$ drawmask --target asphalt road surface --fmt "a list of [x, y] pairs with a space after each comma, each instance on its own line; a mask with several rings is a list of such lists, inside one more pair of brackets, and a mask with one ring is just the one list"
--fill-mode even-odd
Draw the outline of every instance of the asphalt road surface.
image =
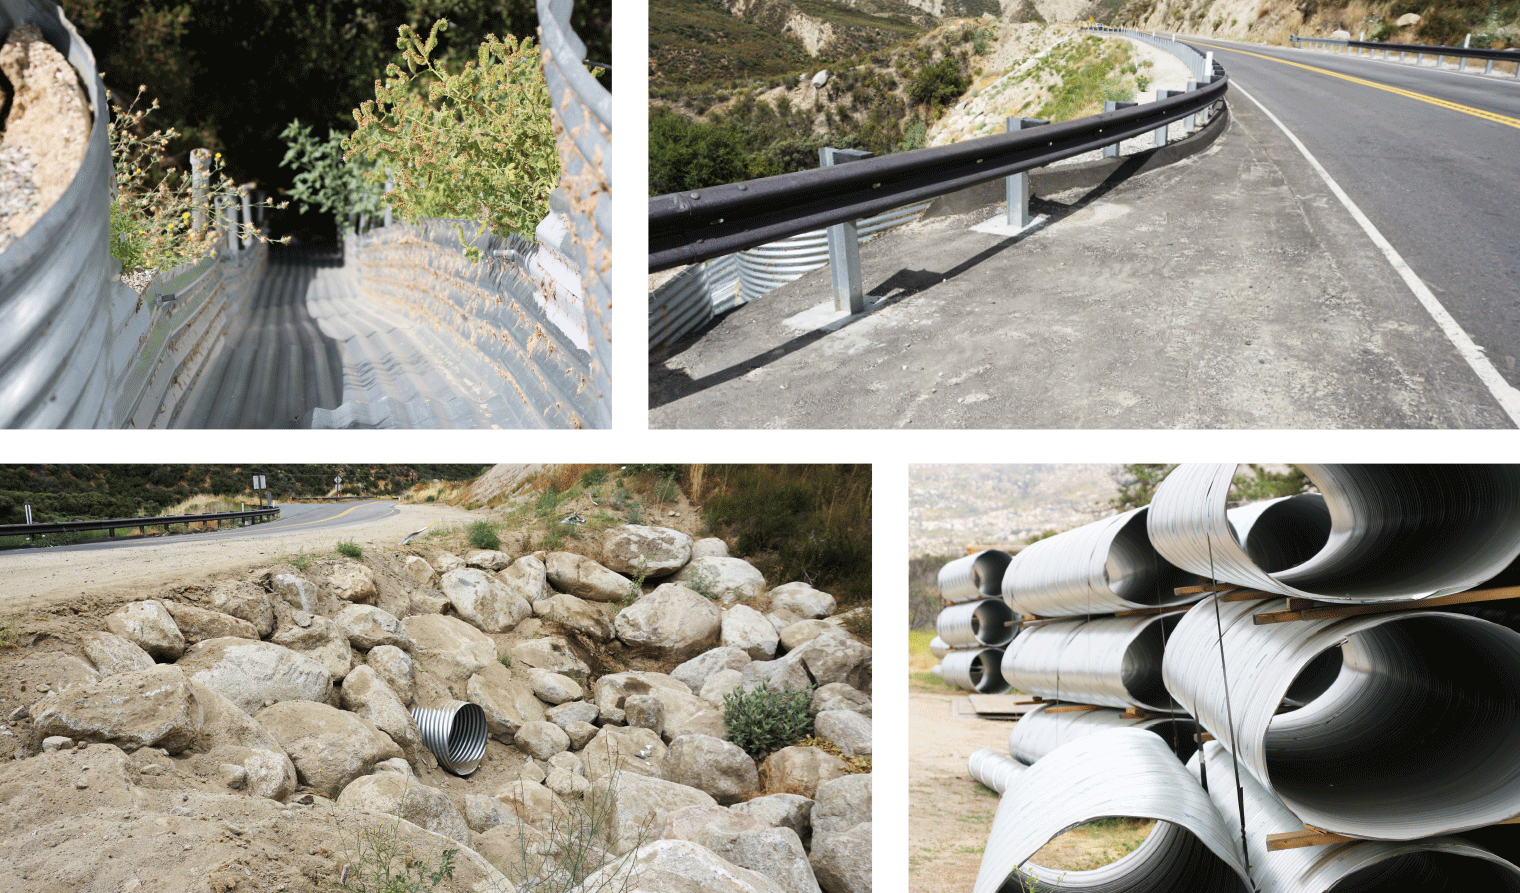
[[1200, 51], [1212, 50], [1231, 78], [1231, 101], [1237, 106], [1255, 100], [1296, 137], [1371, 222], [1466, 335], [1479, 346], [1508, 387], [1520, 387], [1520, 187], [1520, 82], [1510, 76], [1486, 76], [1358, 57], [1212, 40], [1188, 39]]
[[[313, 532], [366, 523], [396, 514], [396, 503], [391, 500], [370, 500], [358, 502], [342, 502], [315, 504], [280, 504], [281, 513], [278, 519], [245, 527], [230, 527], [202, 533], [138, 537], [106, 538], [76, 545], [49, 547], [46, 552], [90, 551], [183, 543], [202, 543], [214, 540], [245, 539], [304, 531]], [[0, 553], [0, 558], [7, 554], [29, 554], [35, 550], [18, 549]]]

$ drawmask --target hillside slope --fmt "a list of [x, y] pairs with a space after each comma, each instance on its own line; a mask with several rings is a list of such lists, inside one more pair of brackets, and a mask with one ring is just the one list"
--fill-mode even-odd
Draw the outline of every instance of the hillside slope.
[[[1110, 23], [1135, 27], [1272, 44], [1286, 44], [1289, 35], [1324, 36], [1341, 29], [1358, 39], [1439, 45], [1460, 45], [1471, 33], [1473, 46], [1501, 48], [1515, 46], [1520, 32], [1520, 0], [1284, 0], [1128, 0]], [[1397, 22], [1411, 13], [1419, 19], [1402, 27]]]

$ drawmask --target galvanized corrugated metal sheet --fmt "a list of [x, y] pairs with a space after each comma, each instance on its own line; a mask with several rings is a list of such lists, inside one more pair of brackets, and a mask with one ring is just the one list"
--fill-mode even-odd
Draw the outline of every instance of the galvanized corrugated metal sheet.
[[[1520, 634], [1474, 617], [1431, 610], [1257, 625], [1253, 613], [1286, 607], [1282, 600], [1224, 603], [1209, 597], [1190, 610], [1169, 638], [1163, 668], [1166, 686], [1180, 704], [1306, 824], [1364, 839], [1407, 840], [1483, 826], [1520, 815], [1520, 691]], [[1325, 653], [1339, 648], [1343, 665], [1329, 687], [1300, 708], [1278, 715], [1278, 710], [1301, 675]], [[1419, 771], [1390, 771], [1416, 765]]]
[[1162, 738], [1183, 763], [1196, 751], [1196, 725], [1190, 718], [1180, 714], [1174, 717], [1126, 718], [1121, 710], [1112, 708], [1082, 711], [1050, 713], [1043, 704], [1036, 706], [1019, 719], [1010, 733], [1007, 752], [1023, 764], [1032, 764], [1065, 743], [1112, 728], [1136, 728], [1152, 732]]
[[1002, 676], [1000, 663], [1004, 651], [998, 648], [972, 648], [948, 651], [941, 659], [941, 663], [934, 667], [933, 672], [946, 682], [964, 690], [982, 693], [997, 693], [1005, 690], [1007, 685]]
[[1002, 590], [1002, 581], [1012, 558], [1009, 554], [1000, 550], [985, 550], [947, 562], [938, 575], [938, 587], [942, 598], [947, 602], [952, 603], [999, 596]]
[[979, 748], [971, 754], [968, 760], [968, 771], [975, 780], [997, 793], [1003, 794], [1019, 775], [1028, 767], [1005, 754], [989, 748]]
[[[1112, 729], [1064, 745], [1021, 773], [1001, 798], [972, 893], [996, 893], [1005, 889], [1055, 891], [1078, 890], [1118, 893], [1241, 893], [1251, 888], [1238, 848], [1222, 818], [1206, 792], [1157, 736], [1135, 729]], [[1027, 861], [1054, 836], [1083, 823], [1114, 816], [1156, 819], [1159, 823], [1146, 844], [1119, 861], [1091, 872], [1031, 871]]]
[[938, 638], [951, 647], [962, 648], [977, 646], [1004, 646], [1014, 637], [1018, 628], [1014, 622], [1014, 614], [1002, 601], [995, 599], [984, 599], [979, 601], [958, 603], [941, 611], [937, 623]]
[[113, 316], [135, 303], [135, 295], [117, 280], [121, 266], [109, 254], [109, 206], [112, 187], [110, 149], [107, 134], [107, 98], [91, 51], [55, 4], [0, 0], [0, 35], [25, 22], [37, 24], [46, 39], [64, 55], [79, 74], [94, 117], [81, 167], [59, 200], [0, 255], [0, 313], [7, 323], [0, 331], [0, 426], [42, 428], [113, 427], [114, 371], [111, 367]]
[[1299, 494], [1250, 504], [1228, 510], [1228, 517], [1237, 538], [1255, 565], [1268, 573], [1272, 573], [1294, 567], [1313, 557], [1328, 541], [1331, 523], [1328, 507], [1320, 494]]
[[1162, 683], [1163, 648], [1182, 615], [1177, 614], [1098, 618], [1090, 621], [1074, 620], [1027, 625], [1004, 651], [1001, 674], [1008, 685], [1029, 693], [1081, 704], [1166, 711], [1175, 707]]

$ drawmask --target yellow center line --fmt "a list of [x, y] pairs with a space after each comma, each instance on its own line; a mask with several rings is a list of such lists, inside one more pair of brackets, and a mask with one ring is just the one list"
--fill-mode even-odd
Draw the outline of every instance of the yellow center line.
[[1224, 51], [1238, 53], [1326, 75], [1398, 95], [1515, 128], [1520, 128], [1520, 119], [1444, 100], [1423, 94], [1402, 89], [1317, 67], [1289, 61], [1266, 55], [1232, 48], [1200, 40], [1200, 42]]
[[[361, 502], [336, 515], [311, 521], [278, 526], [276, 530], [283, 530], [295, 527], [309, 525], [338, 519], [362, 506], [368, 502]], [[209, 531], [201, 534], [209, 538], [216, 536], [226, 536], [235, 534], [244, 528], [235, 528], [230, 530], [218, 531]]]

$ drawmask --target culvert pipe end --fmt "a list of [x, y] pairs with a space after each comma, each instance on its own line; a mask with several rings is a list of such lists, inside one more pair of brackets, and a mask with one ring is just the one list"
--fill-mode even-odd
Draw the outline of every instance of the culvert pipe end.
[[1126, 718], [1120, 709], [1109, 708], [1072, 712], [1050, 713], [1046, 704], [1039, 704], [1030, 710], [1014, 724], [1008, 739], [1008, 753], [1022, 764], [1032, 764], [1066, 743], [1113, 728], [1137, 728], [1157, 734], [1177, 756], [1180, 762], [1186, 763], [1196, 751], [1196, 724], [1186, 715]]
[[973, 648], [949, 651], [936, 668], [936, 673], [946, 682], [964, 690], [984, 694], [999, 693], [1008, 688], [1000, 668], [1003, 652], [998, 648]]
[[1000, 550], [984, 550], [949, 562], [939, 572], [938, 585], [942, 597], [948, 604], [1000, 596], [1002, 590], [1003, 578], [1012, 556]]
[[1018, 629], [1012, 609], [1000, 599], [989, 598], [955, 604], [942, 610], [937, 620], [938, 639], [953, 649], [979, 646], [992, 647], [1004, 646], [1013, 639]]
[[482, 761], [488, 737], [488, 727], [483, 709], [472, 702], [446, 701], [435, 707], [414, 707], [411, 712], [421, 734], [423, 742], [437, 758], [441, 767], [458, 776], [468, 776], [478, 769]]
[[1011, 757], [991, 748], [980, 748], [971, 754], [968, 760], [968, 772], [977, 782], [999, 794], [1004, 794], [1014, 781], [1027, 767]]
[[1182, 614], [1172, 614], [1063, 620], [1025, 627], [1004, 652], [1000, 673], [1007, 684], [1028, 693], [1069, 702], [1119, 708], [1135, 707], [1157, 712], [1169, 712], [1176, 708], [1162, 681], [1163, 651]]

